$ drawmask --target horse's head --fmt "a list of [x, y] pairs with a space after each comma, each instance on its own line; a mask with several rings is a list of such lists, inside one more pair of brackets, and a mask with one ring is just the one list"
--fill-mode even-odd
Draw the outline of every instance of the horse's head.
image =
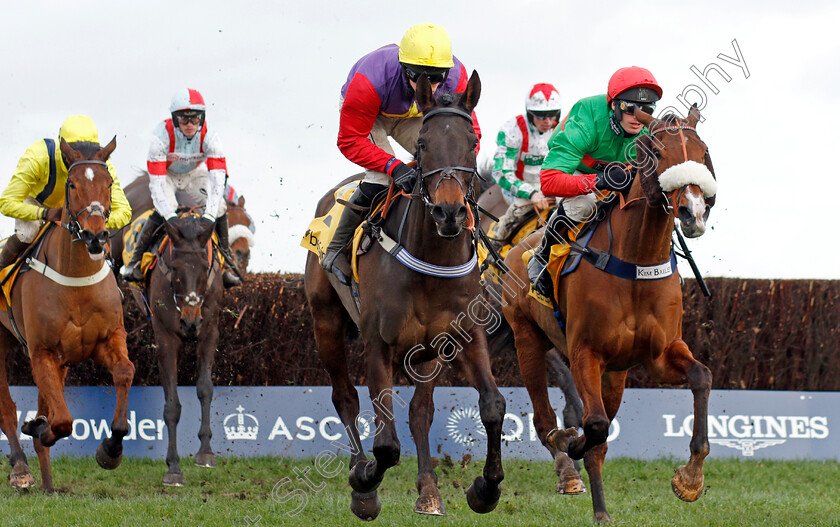
[[202, 321], [202, 307], [209, 280], [208, 278], [211, 271], [213, 254], [208, 245], [213, 232], [213, 224], [205, 225], [201, 222], [199, 217], [192, 214], [186, 214], [178, 218], [164, 223], [171, 242], [171, 259], [168, 265], [171, 270], [170, 280], [176, 306], [180, 316], [180, 327], [183, 337], [194, 338], [198, 335]]
[[465, 91], [458, 95], [444, 94], [435, 99], [425, 74], [420, 76], [416, 84], [416, 100], [424, 115], [418, 139], [416, 156], [420, 178], [418, 182], [420, 194], [431, 210], [431, 214], [437, 226], [437, 233], [443, 237], [456, 237], [462, 232], [469, 215], [467, 199], [472, 198], [476, 166], [476, 148], [478, 140], [474, 130], [471, 114], [478, 101], [480, 93], [480, 78], [474, 71]]
[[245, 272], [249, 263], [251, 249], [255, 241], [252, 229], [253, 227], [251, 218], [244, 209], [245, 197], [240, 197], [238, 203], [228, 202], [227, 207], [227, 214], [229, 229], [229, 237], [231, 252], [240, 270]]
[[717, 187], [716, 179], [707, 147], [696, 132], [696, 125], [701, 117], [695, 104], [686, 119], [681, 119], [671, 113], [659, 120], [637, 109], [636, 118], [648, 127], [650, 134], [638, 138], [636, 142], [637, 157], [636, 164], [644, 193], [650, 205], [667, 209], [672, 213], [675, 209], [683, 234], [687, 237], [700, 237], [705, 231], [710, 209], [714, 205]]
[[66, 225], [69, 231], [85, 243], [89, 256], [94, 260], [104, 259], [109, 236], [106, 225], [111, 209], [111, 188], [113, 181], [106, 162], [116, 147], [116, 136], [103, 148], [96, 142], [76, 142], [70, 145], [62, 137], [60, 147], [63, 157], [69, 164], [68, 174], [65, 191], [65, 207], [68, 218]]

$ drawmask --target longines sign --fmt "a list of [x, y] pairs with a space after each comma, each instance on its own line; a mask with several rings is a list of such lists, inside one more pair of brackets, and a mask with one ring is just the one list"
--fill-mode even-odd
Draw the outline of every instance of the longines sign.
[[[324, 451], [349, 453], [353, 448], [332, 404], [330, 387], [216, 387], [212, 407], [213, 448], [222, 455], [238, 456], [271, 455], [310, 457]], [[713, 457], [728, 457], [790, 459], [840, 459], [840, 442], [830, 437], [840, 424], [840, 393], [826, 392], [738, 391], [716, 390], [711, 393], [708, 424]], [[610, 457], [621, 456], [647, 459], [668, 456], [687, 458], [693, 423], [692, 398], [690, 390], [629, 389], [625, 391], [621, 408], [609, 431]], [[466, 453], [483, 458], [487, 435], [479, 419], [477, 391], [469, 388], [437, 388], [435, 395], [436, 411], [430, 434], [434, 452], [459, 457]], [[113, 388], [73, 387], [66, 389], [67, 401], [74, 420], [71, 436], [56, 443], [52, 455], [92, 455], [101, 439], [109, 435], [115, 402]], [[133, 387], [129, 399], [129, 433], [124, 442], [126, 456], [165, 457], [168, 434], [162, 417], [163, 389], [156, 387]], [[536, 436], [531, 405], [524, 388], [501, 388], [507, 402], [503, 440], [504, 456], [548, 461], [549, 457]], [[178, 447], [183, 456], [197, 451], [200, 408], [194, 387], [179, 387], [182, 408]], [[408, 425], [408, 404], [415, 389], [399, 386], [393, 390], [393, 409], [402, 446], [407, 455], [415, 453]], [[365, 450], [371, 449], [375, 431], [373, 407], [367, 396], [367, 388], [361, 388], [362, 411], [356, 424]], [[18, 426], [35, 416], [38, 392], [32, 387], [12, 387], [12, 395], [18, 406]], [[552, 404], [562, 410], [562, 392], [551, 389]], [[28, 453], [34, 453], [31, 441], [23, 441]]]

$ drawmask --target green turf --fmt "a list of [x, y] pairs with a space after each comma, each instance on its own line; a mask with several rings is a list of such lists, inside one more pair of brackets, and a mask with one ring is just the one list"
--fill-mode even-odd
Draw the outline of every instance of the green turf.
[[[57, 493], [46, 494], [38, 488], [22, 492], [4, 485], [0, 491], [0, 525], [40, 526], [89, 525], [173, 526], [268, 525], [312, 526], [353, 525], [360, 523], [349, 510], [349, 488], [345, 469], [333, 477], [322, 477], [315, 469], [314, 460], [294, 461], [279, 458], [219, 459], [219, 467], [212, 470], [195, 467], [187, 457], [181, 462], [188, 486], [178, 489], [163, 488], [160, 483], [166, 468], [162, 460], [126, 459], [116, 471], [100, 470], [93, 459], [58, 458], [52, 461]], [[767, 462], [708, 459], [706, 464], [706, 493], [695, 503], [681, 503], [670, 490], [670, 478], [680, 462], [672, 460], [646, 462], [628, 459], [608, 460], [605, 466], [606, 500], [615, 525], [716, 525], [753, 525], [840, 526], [840, 462]], [[412, 511], [416, 497], [414, 486], [416, 460], [404, 459], [402, 464], [389, 471], [379, 491], [383, 506], [377, 525], [463, 525], [500, 526], [526, 525], [553, 526], [592, 525], [591, 495], [563, 496], [554, 494], [555, 480], [550, 462], [535, 463], [506, 460], [502, 499], [494, 513], [479, 516], [468, 509], [463, 491], [482, 469], [475, 459], [463, 467], [444, 459], [438, 468], [439, 484], [448, 512], [445, 518], [417, 516]], [[294, 468], [309, 469], [309, 478], [316, 491], [295, 478]], [[285, 504], [272, 499], [272, 490], [283, 477], [292, 480], [274, 491], [274, 497], [289, 499]], [[288, 514], [305, 499], [305, 505], [295, 517]], [[29, 460], [39, 482], [37, 457]], [[347, 459], [341, 459], [328, 469], [346, 467]]]

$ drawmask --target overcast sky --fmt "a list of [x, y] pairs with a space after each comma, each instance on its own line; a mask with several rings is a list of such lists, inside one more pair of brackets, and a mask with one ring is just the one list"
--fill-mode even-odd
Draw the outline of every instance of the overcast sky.
[[[169, 99], [179, 87], [200, 89], [208, 103], [207, 122], [221, 134], [232, 184], [243, 193], [258, 226], [251, 270], [302, 272], [306, 251], [298, 246], [320, 196], [341, 179], [360, 170], [336, 149], [339, 92], [351, 66], [362, 55], [386, 43], [397, 42], [408, 27], [419, 22], [439, 23], [448, 30], [456, 57], [482, 77], [482, 95], [476, 111], [483, 131], [481, 157], [492, 155], [496, 133], [503, 121], [523, 111], [525, 95], [534, 82], [551, 82], [561, 91], [565, 111], [579, 98], [605, 92], [609, 76], [619, 67], [637, 65], [651, 69], [666, 93], [658, 108], [670, 105], [683, 109], [676, 97], [684, 93], [689, 103], [705, 98], [704, 121], [698, 130], [711, 152], [719, 182], [717, 203], [710, 217], [711, 230], [690, 245], [705, 276], [773, 278], [840, 278], [840, 249], [834, 241], [838, 206], [834, 195], [837, 116], [836, 88], [840, 79], [840, 6], [836, 2], [720, 1], [691, 4], [655, 0], [612, 2], [505, 1], [339, 2], [173, 1], [147, 0], [129, 3], [96, 1], [52, 2], [5, 2], [0, 27], [0, 66], [5, 81], [0, 89], [0, 163], [3, 188], [28, 145], [42, 137], [55, 137], [66, 115], [88, 113], [98, 125], [103, 144], [116, 134], [119, 144], [112, 158], [125, 186], [145, 164], [151, 130], [168, 115]], [[712, 62], [721, 67], [731, 80], [709, 73], [717, 95], [691, 72], [692, 65], [703, 71]], [[745, 68], [718, 58], [721, 54], [737, 60], [736, 40]], [[12, 220], [1, 219], [0, 234], [12, 233]]]

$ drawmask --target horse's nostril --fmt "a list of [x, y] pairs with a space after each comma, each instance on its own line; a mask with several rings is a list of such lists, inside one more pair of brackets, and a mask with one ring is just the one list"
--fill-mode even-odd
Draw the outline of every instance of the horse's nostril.
[[442, 206], [436, 204], [432, 209], [431, 213], [434, 220], [438, 222], [446, 221], [446, 215]]
[[463, 221], [467, 216], [468, 212], [467, 208], [465, 205], [461, 205], [458, 210], [456, 214], [456, 216], [459, 221]]

